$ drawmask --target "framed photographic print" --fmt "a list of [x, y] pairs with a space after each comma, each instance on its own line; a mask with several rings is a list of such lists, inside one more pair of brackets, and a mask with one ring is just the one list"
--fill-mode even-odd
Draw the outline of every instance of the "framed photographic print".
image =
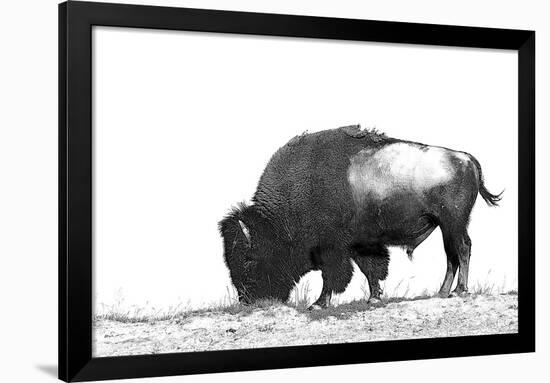
[[527, 352], [534, 352], [534, 209], [535, 33], [530, 31], [69, 1], [59, 6], [59, 377], [66, 381], [77, 381]]

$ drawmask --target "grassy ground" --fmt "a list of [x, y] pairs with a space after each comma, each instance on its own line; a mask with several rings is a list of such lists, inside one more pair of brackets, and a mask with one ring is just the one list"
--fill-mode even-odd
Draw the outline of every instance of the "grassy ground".
[[[333, 316], [339, 318], [345, 318], [354, 312], [361, 311], [374, 307], [383, 307], [389, 303], [421, 300], [437, 297], [437, 293], [425, 290], [418, 296], [408, 297], [408, 287], [404, 281], [399, 282], [392, 291], [384, 292], [381, 297], [381, 302], [372, 305], [367, 303], [370, 294], [366, 278], [362, 286], [363, 297], [354, 301], [343, 303], [338, 303], [338, 297], [333, 298], [331, 306], [327, 309], [311, 311], [307, 310], [314, 301], [309, 283], [299, 284], [287, 302], [285, 303], [271, 299], [260, 300], [250, 305], [245, 305], [238, 302], [236, 293], [232, 287], [227, 287], [225, 296], [218, 302], [199, 309], [190, 309], [183, 305], [177, 305], [164, 310], [147, 310], [137, 307], [130, 309], [123, 309], [122, 299], [108, 307], [104, 307], [100, 314], [94, 316], [95, 321], [109, 320], [124, 323], [142, 323], [180, 319], [208, 313], [249, 314], [258, 309], [264, 309], [274, 306], [285, 305], [307, 315], [308, 319], [315, 320]], [[504, 292], [502, 286], [495, 283], [475, 283], [470, 290], [472, 296], [502, 294], [517, 295], [517, 291], [513, 290]]]
[[488, 295], [472, 294], [466, 297], [442, 298], [423, 296], [412, 298], [385, 298], [378, 304], [369, 304], [363, 299], [330, 307], [323, 310], [308, 311], [305, 302], [291, 302], [286, 304], [276, 301], [261, 301], [251, 305], [236, 304], [175, 313], [169, 316], [157, 317], [146, 316], [138, 317], [108, 315], [96, 317], [93, 323], [93, 351], [95, 356], [132, 355], [159, 353], [216, 350], [246, 348], [335, 343], [490, 334], [517, 332], [517, 293]]

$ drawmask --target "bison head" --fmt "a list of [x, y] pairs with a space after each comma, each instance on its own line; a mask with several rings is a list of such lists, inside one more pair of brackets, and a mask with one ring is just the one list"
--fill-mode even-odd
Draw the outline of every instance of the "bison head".
[[231, 280], [238, 292], [239, 300], [244, 303], [250, 303], [258, 299], [274, 298], [286, 301], [293, 286], [293, 279], [283, 265], [288, 253], [285, 246], [273, 224], [259, 212], [255, 206], [248, 206], [241, 204], [230, 212], [228, 216], [220, 222], [219, 226], [223, 241], [225, 262], [230, 272]]

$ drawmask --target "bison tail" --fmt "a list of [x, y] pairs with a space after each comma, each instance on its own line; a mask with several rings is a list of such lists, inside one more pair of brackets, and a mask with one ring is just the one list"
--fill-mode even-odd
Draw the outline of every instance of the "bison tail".
[[470, 155], [470, 157], [477, 168], [479, 185], [479, 193], [481, 196], [489, 206], [498, 206], [498, 203], [502, 198], [503, 191], [496, 195], [489, 192], [485, 186], [482, 171], [481, 166], [478, 161], [474, 157]]
[[502, 198], [503, 191], [496, 195], [491, 193], [484, 187], [483, 183], [481, 183], [480, 186], [479, 193], [489, 206], [498, 206], [498, 203]]

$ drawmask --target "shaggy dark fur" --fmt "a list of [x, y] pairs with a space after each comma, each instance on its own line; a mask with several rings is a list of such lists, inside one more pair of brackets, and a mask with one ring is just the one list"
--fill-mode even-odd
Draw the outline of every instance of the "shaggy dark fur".
[[[496, 204], [500, 197], [490, 194], [483, 185], [479, 163], [471, 156], [471, 164], [456, 164], [460, 171], [458, 182], [442, 185], [422, 195], [423, 202], [418, 202], [419, 197], [397, 192], [381, 202], [374, 203], [368, 196], [359, 200], [353, 194], [348, 175], [351, 158], [365, 148], [375, 151], [387, 145], [400, 142], [427, 148], [421, 145], [387, 137], [374, 131], [361, 130], [359, 125], [297, 136], [276, 152], [266, 166], [250, 205], [240, 204], [219, 224], [224, 243], [224, 257], [240, 299], [247, 302], [260, 298], [273, 297], [286, 300], [295, 283], [309, 270], [321, 270], [323, 281], [322, 293], [316, 304], [326, 306], [332, 293], [342, 293], [352, 278], [352, 258], [368, 279], [372, 299], [380, 296], [379, 281], [387, 277], [389, 258], [387, 245], [404, 246], [409, 254], [438, 226], [442, 228], [448, 260], [448, 271], [440, 293], [447, 295], [459, 264], [461, 268], [457, 292], [466, 292], [470, 242], [466, 232], [469, 215], [478, 193], [490, 204]], [[441, 208], [448, 205], [454, 209]]]

